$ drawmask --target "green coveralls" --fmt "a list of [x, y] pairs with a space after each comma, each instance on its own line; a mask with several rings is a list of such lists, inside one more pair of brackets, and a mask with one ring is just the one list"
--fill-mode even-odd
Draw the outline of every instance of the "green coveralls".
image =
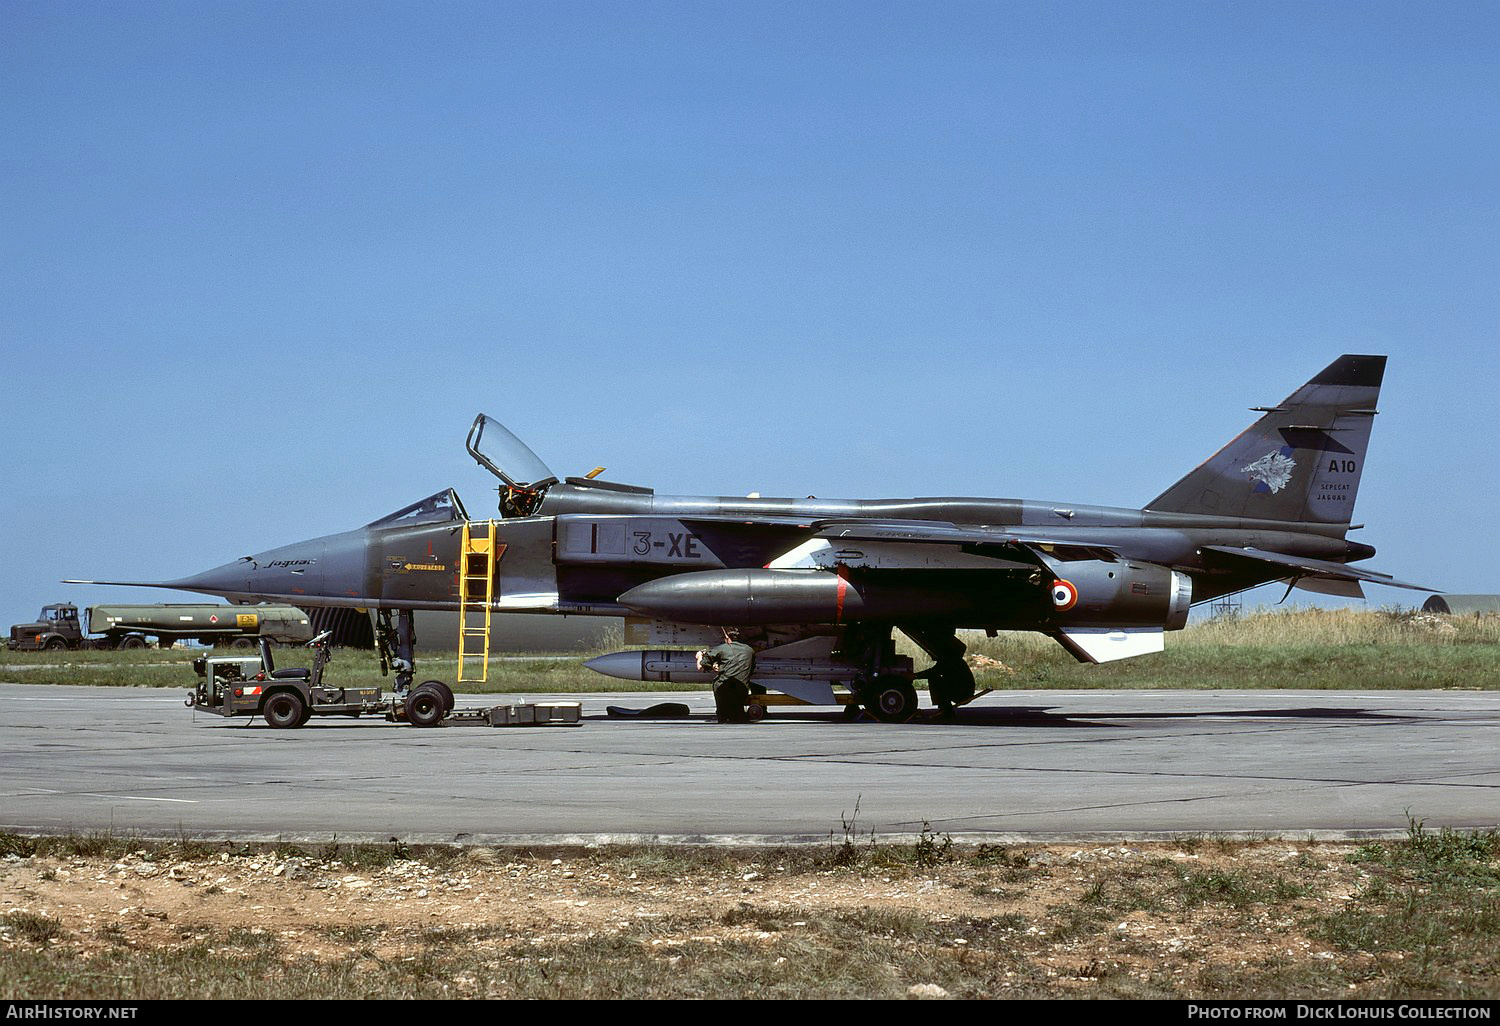
[[718, 673], [713, 685], [716, 707], [716, 715], [720, 722], [746, 722], [746, 705], [749, 695], [749, 682], [754, 666], [754, 650], [749, 645], [738, 642], [728, 642], [707, 651], [706, 663], [717, 669]]

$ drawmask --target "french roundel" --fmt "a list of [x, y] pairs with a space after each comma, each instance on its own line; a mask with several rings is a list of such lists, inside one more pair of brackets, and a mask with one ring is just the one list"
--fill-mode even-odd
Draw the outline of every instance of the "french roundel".
[[1077, 588], [1068, 580], [1058, 579], [1053, 584], [1051, 590], [1051, 599], [1057, 611], [1068, 611], [1076, 604], [1078, 597]]

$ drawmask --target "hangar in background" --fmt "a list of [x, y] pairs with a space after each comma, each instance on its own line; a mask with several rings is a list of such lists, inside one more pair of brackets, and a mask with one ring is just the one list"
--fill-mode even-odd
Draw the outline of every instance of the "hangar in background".
[[1422, 607], [1423, 611], [1436, 613], [1466, 615], [1500, 614], [1500, 595], [1490, 594], [1473, 594], [1469, 595], [1447, 594], [1435, 594], [1428, 598]]
[[[547, 614], [509, 614], [492, 618], [490, 651], [518, 654], [599, 652], [608, 643], [620, 647], [624, 620], [618, 617], [562, 616]], [[307, 610], [316, 631], [333, 630], [333, 644], [342, 647], [374, 649], [373, 615], [366, 609], [312, 607]], [[424, 647], [437, 651], [457, 651], [459, 614], [455, 612], [418, 611], [415, 616], [415, 629]]]

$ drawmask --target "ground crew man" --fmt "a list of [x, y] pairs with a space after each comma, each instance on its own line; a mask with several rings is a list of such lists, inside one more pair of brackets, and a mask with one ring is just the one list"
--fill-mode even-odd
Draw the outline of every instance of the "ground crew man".
[[750, 692], [749, 680], [754, 668], [754, 650], [747, 644], [737, 641], [732, 635], [728, 635], [724, 644], [698, 653], [699, 669], [716, 671], [717, 675], [713, 685], [717, 721], [721, 723], [749, 723], [746, 707]]

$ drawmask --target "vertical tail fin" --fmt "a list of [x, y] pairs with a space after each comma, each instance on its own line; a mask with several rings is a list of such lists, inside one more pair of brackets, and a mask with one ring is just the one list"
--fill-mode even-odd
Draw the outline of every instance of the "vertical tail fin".
[[1351, 519], [1387, 358], [1379, 355], [1343, 355], [1275, 407], [1255, 408], [1264, 415], [1210, 458], [1145, 506], [1146, 510], [1349, 526]]

